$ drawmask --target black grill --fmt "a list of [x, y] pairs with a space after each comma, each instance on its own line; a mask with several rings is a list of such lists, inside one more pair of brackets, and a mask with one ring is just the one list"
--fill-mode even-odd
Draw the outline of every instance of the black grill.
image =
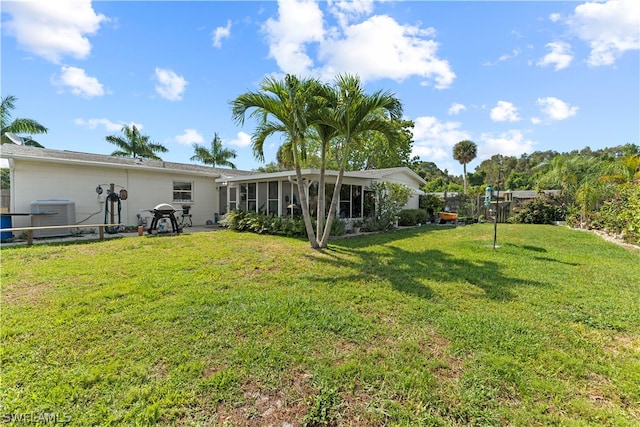
[[162, 219], [167, 218], [170, 220], [174, 233], [179, 233], [182, 231], [178, 224], [177, 220], [175, 216], [176, 209], [172, 205], [165, 203], [158, 205], [150, 211], [153, 213], [153, 218], [150, 226], [148, 230], [147, 230], [149, 234], [152, 234], [155, 230], [156, 234], [159, 230], [157, 229], [159, 221]]

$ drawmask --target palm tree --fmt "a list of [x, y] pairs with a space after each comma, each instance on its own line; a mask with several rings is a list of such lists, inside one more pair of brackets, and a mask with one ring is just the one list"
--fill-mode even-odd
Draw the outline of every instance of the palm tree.
[[[327, 105], [320, 110], [320, 117], [315, 120], [334, 128], [338, 137], [334, 139], [337, 143], [334, 149], [339, 166], [339, 172], [337, 177], [326, 223], [320, 243], [320, 248], [327, 247], [330, 232], [340, 197], [340, 192], [346, 164], [348, 160], [350, 152], [354, 148], [359, 136], [370, 131], [378, 132], [391, 141], [395, 141], [401, 136], [393, 124], [393, 120], [398, 120], [402, 114], [402, 105], [398, 98], [388, 91], [377, 91], [370, 95], [366, 94], [358, 76], [347, 74], [341, 74], [336, 77], [333, 91], [327, 94]], [[387, 120], [385, 114], [389, 115], [392, 120]]]
[[464, 193], [467, 194], [467, 176], [466, 165], [477, 157], [477, 145], [473, 141], [467, 140], [462, 140], [455, 145], [453, 149], [453, 158], [463, 165], [463, 183]]
[[236, 158], [237, 154], [235, 150], [222, 147], [222, 141], [216, 132], [214, 133], [214, 137], [211, 143], [211, 148], [210, 150], [203, 146], [196, 144], [193, 145], [195, 153], [190, 159], [193, 161], [199, 161], [205, 164], [213, 166], [226, 166], [236, 170], [236, 165], [229, 160], [231, 158]]
[[[11, 121], [11, 110], [15, 110], [15, 103], [17, 100], [16, 96], [9, 95], [1, 99], [0, 108], [0, 117], [1, 139], [0, 144], [10, 143], [14, 143], [6, 133], [25, 134], [44, 134], [48, 132], [48, 129], [36, 121], [31, 119], [21, 118], [17, 118]], [[29, 137], [24, 141], [24, 145], [43, 148], [42, 145]]]
[[258, 118], [258, 125], [252, 136], [252, 148], [255, 158], [264, 161], [264, 142], [269, 136], [279, 133], [284, 134], [287, 139], [287, 151], [282, 154], [284, 158], [291, 158], [295, 167], [299, 195], [306, 231], [312, 248], [319, 248], [311, 220], [301, 168], [301, 161], [306, 155], [305, 135], [309, 128], [309, 120], [312, 111], [317, 109], [316, 99], [320, 85], [318, 81], [313, 79], [301, 80], [292, 75], [286, 75], [283, 81], [268, 76], [261, 82], [259, 92], [248, 92], [239, 96], [231, 102], [232, 108], [232, 117], [238, 124], [243, 125], [247, 112], [251, 110], [250, 116]]
[[126, 125], [121, 129], [124, 134], [124, 138], [116, 135], [111, 135], [104, 137], [107, 141], [121, 148], [110, 155], [114, 156], [140, 158], [158, 160], [163, 160], [155, 153], [160, 152], [164, 153], [169, 150], [161, 144], [149, 142], [150, 137], [145, 135], [141, 135], [139, 131], [135, 125]]

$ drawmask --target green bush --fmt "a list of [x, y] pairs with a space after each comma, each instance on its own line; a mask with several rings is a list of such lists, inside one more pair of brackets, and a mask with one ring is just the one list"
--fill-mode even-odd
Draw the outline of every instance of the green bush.
[[595, 217], [592, 226], [610, 233], [619, 234], [627, 241], [633, 243], [640, 243], [640, 184], [629, 183], [621, 186], [618, 195], [613, 199], [605, 202]]
[[[291, 216], [281, 217], [251, 212], [245, 212], [240, 210], [236, 210], [228, 213], [220, 222], [220, 224], [232, 230], [243, 232], [251, 232], [259, 234], [280, 235], [290, 237], [306, 237], [307, 235], [303, 218], [299, 216], [289, 217]], [[338, 236], [344, 234], [345, 230], [344, 222], [339, 219], [335, 219], [332, 224], [331, 233], [332, 236]]]
[[516, 214], [509, 218], [509, 222], [515, 223], [538, 224], [552, 224], [556, 221], [564, 221], [567, 215], [567, 208], [560, 197], [553, 195], [547, 195], [541, 194], [534, 199], [525, 203], [521, 210]]
[[444, 203], [443, 199], [437, 196], [428, 194], [419, 197], [419, 205], [420, 209], [424, 209], [426, 211], [428, 219], [433, 222], [437, 213], [444, 210]]
[[427, 212], [422, 209], [406, 209], [399, 212], [399, 216], [398, 223], [401, 226], [413, 226], [419, 224], [423, 224], [427, 222]]

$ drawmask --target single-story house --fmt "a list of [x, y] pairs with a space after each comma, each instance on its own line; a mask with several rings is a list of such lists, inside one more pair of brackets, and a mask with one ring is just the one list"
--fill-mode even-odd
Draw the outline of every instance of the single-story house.
[[[194, 225], [203, 225], [215, 221], [230, 210], [237, 209], [280, 215], [292, 215], [300, 212], [298, 189], [295, 172], [291, 171], [270, 173], [264, 173], [152, 160], [147, 160], [7, 144], [1, 146], [0, 157], [8, 160], [11, 184], [9, 212], [31, 213], [47, 205], [48, 201], [63, 201], [74, 207], [73, 224], [105, 224], [105, 210], [109, 211], [111, 202], [106, 199], [112, 184], [115, 192], [124, 196], [109, 214], [117, 209], [116, 221], [129, 227], [150, 223], [153, 207], [163, 203], [171, 204], [178, 211], [187, 205]], [[415, 191], [406, 208], [417, 208], [424, 180], [408, 168], [398, 168], [345, 172], [337, 214], [341, 218], [363, 218], [374, 209], [370, 183], [385, 181], [404, 184]], [[311, 211], [317, 203], [318, 170], [307, 169], [302, 171]], [[328, 206], [337, 171], [326, 171]], [[15, 216], [13, 226], [20, 227], [33, 225], [29, 216]]]

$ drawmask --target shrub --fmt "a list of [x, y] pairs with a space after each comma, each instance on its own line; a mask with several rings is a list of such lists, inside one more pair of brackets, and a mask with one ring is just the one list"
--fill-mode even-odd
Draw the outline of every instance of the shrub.
[[429, 195], [420, 196], [419, 201], [419, 207], [425, 210], [427, 214], [429, 220], [435, 220], [435, 215], [439, 212], [444, 210], [444, 201], [440, 197], [433, 195]]
[[602, 229], [610, 233], [621, 234], [626, 241], [633, 243], [640, 243], [640, 185], [629, 183], [620, 187], [620, 191], [615, 198], [604, 203], [592, 225], [596, 228]]
[[[259, 234], [280, 235], [290, 237], [306, 237], [306, 231], [303, 218], [298, 216], [290, 217], [291, 216], [281, 217], [251, 212], [245, 212], [240, 210], [236, 210], [228, 213], [220, 222], [221, 225], [233, 230], [241, 232], [251, 232]], [[344, 234], [345, 225], [343, 221], [337, 219], [332, 223], [331, 236], [337, 236]]]
[[509, 218], [509, 222], [516, 223], [539, 224], [552, 224], [556, 221], [561, 221], [565, 220], [567, 213], [567, 209], [560, 197], [553, 195], [547, 195], [541, 194], [534, 199], [525, 203], [517, 214]]
[[406, 209], [399, 212], [399, 217], [398, 224], [401, 226], [413, 226], [418, 224], [427, 222], [427, 214], [425, 210], [421, 209]]

